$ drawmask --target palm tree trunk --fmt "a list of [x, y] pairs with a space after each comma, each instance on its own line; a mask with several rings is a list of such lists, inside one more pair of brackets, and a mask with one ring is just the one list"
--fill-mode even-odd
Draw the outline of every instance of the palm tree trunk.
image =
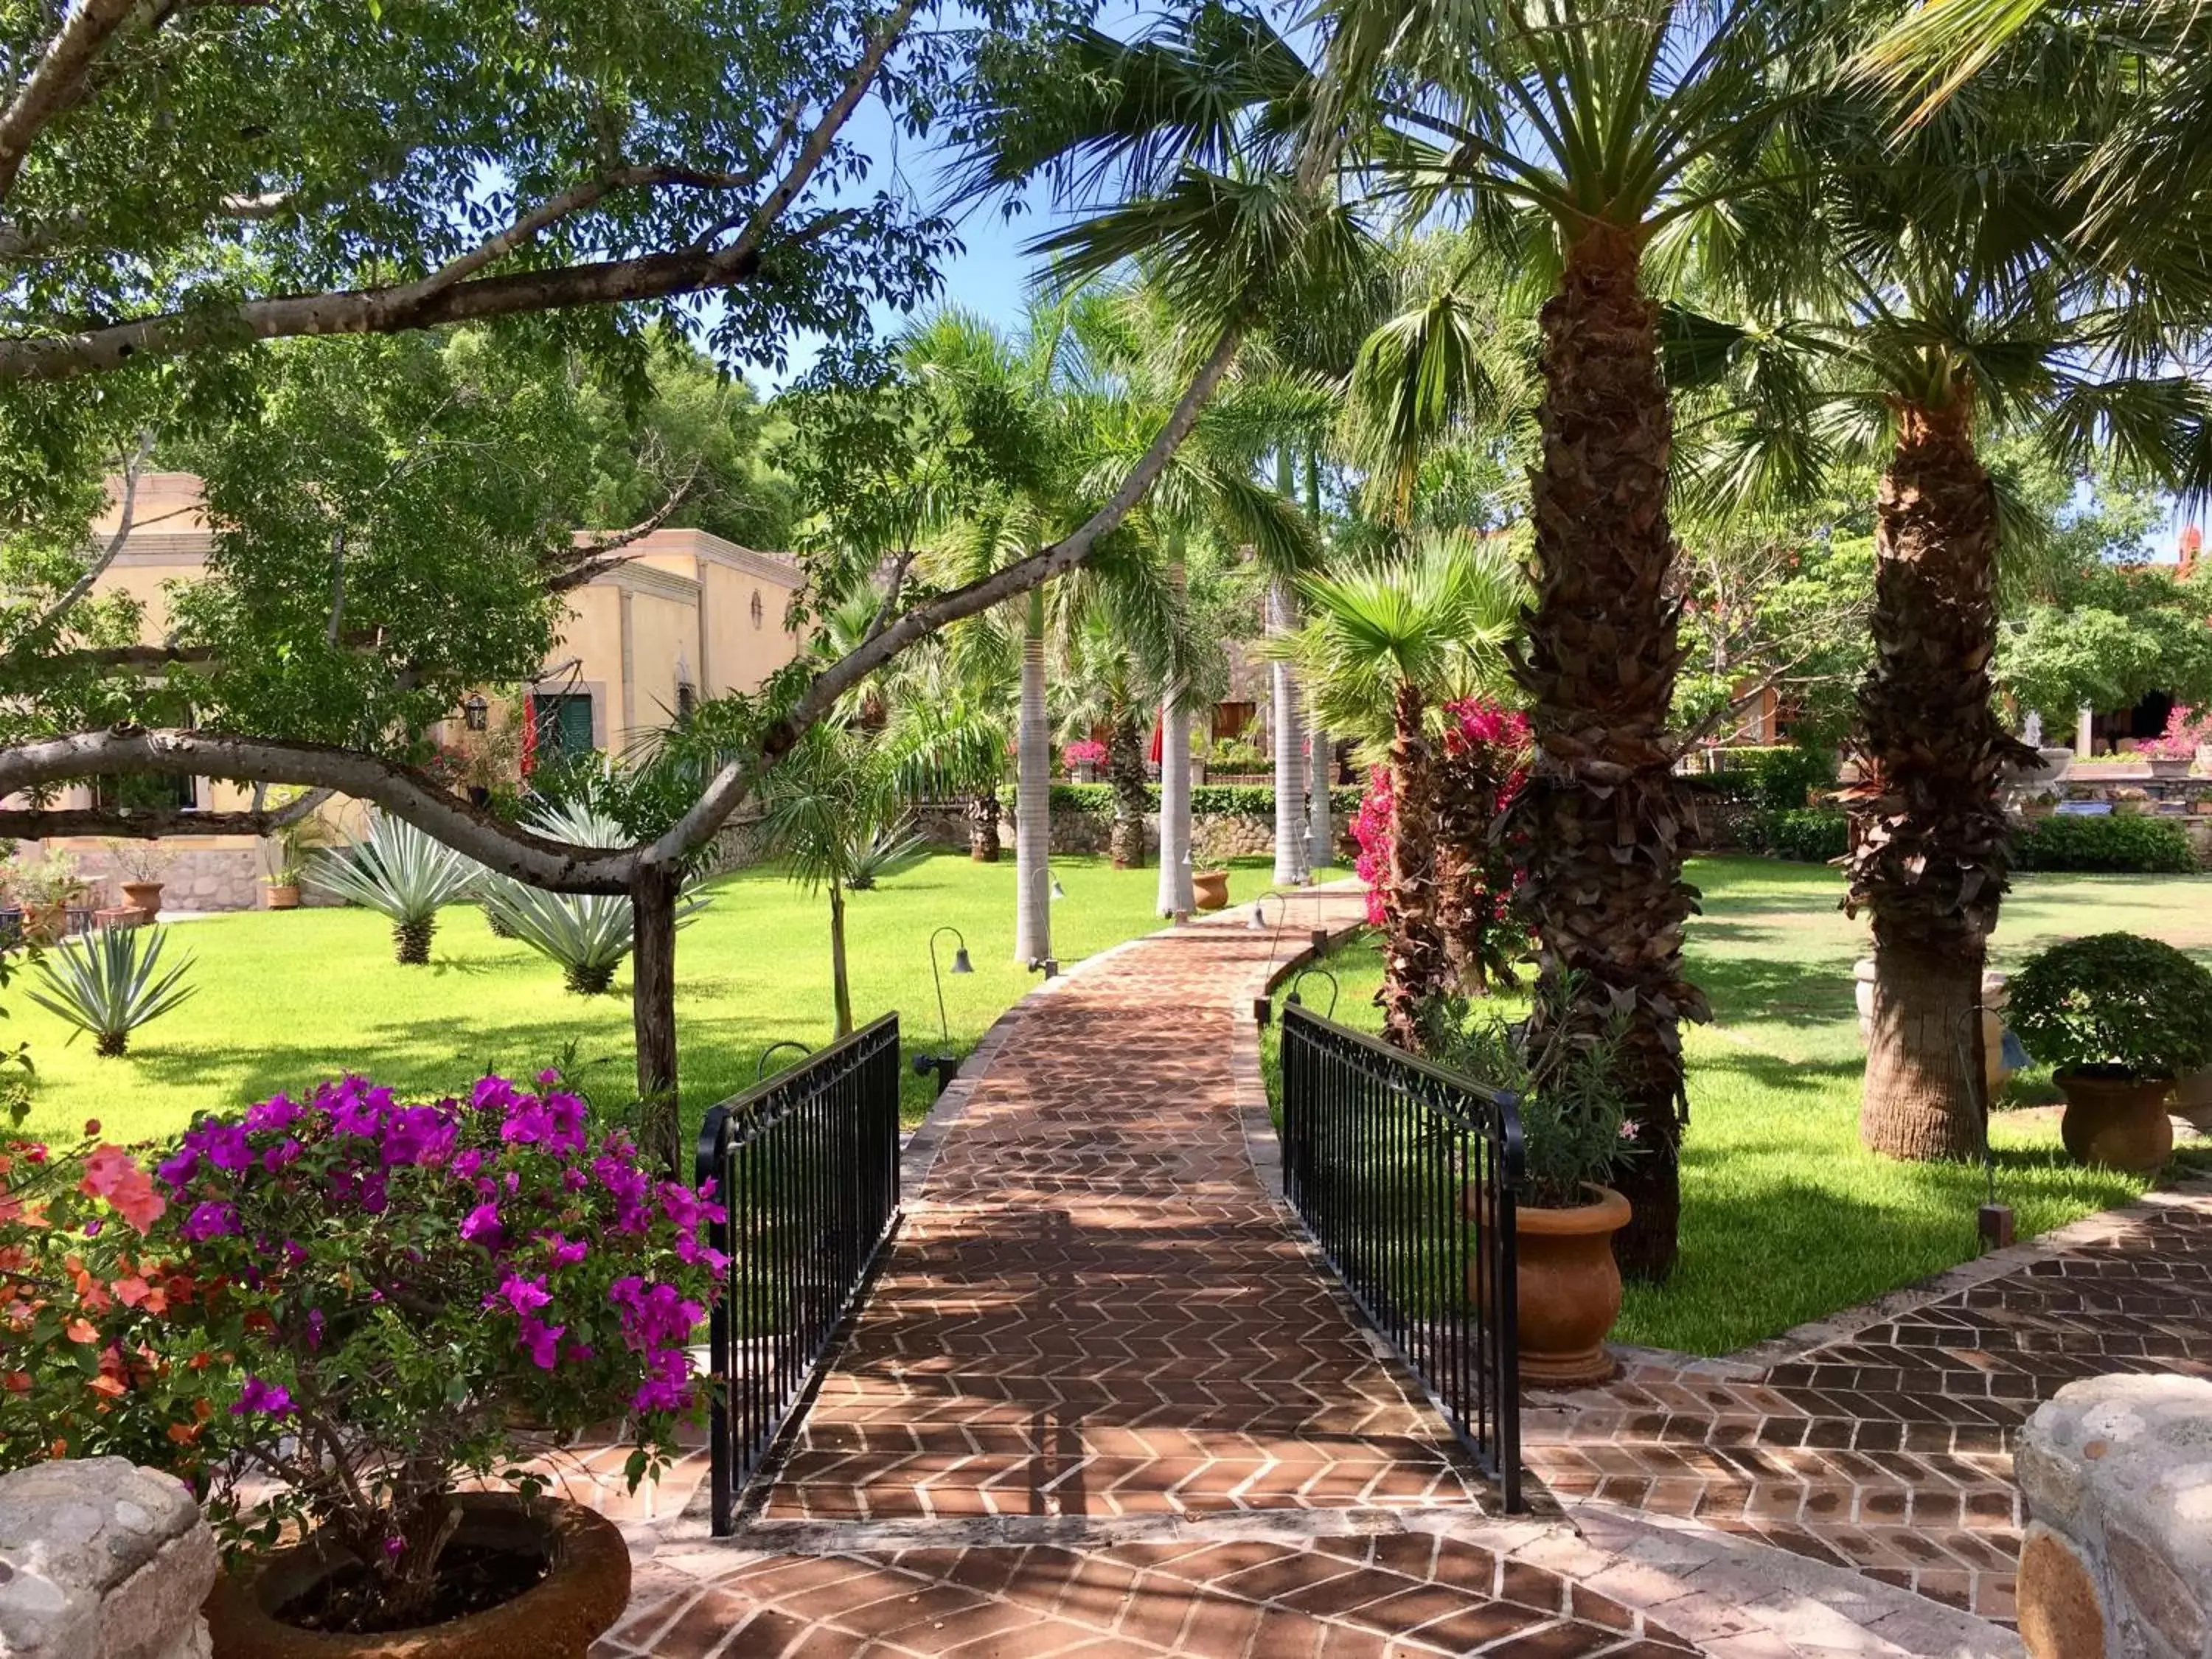
[[[1195, 910], [1191, 868], [1190, 751], [1188, 714], [1182, 701], [1182, 687], [1170, 684], [1162, 703], [1160, 872], [1157, 904], [1161, 915], [1186, 919]], [[1185, 587], [1185, 567], [1178, 551], [1170, 558], [1169, 584], [1179, 606]]]
[[847, 953], [845, 927], [845, 903], [842, 885], [834, 875], [829, 882], [831, 921], [831, 960], [836, 1038], [841, 1039], [850, 1035], [854, 1028]]
[[1018, 962], [1030, 965], [1052, 956], [1049, 912], [1049, 759], [1046, 716], [1043, 597], [1042, 588], [1030, 590], [1025, 604], [1018, 743], [1017, 819], [1016, 842], [1018, 906], [1014, 956]]
[[1537, 599], [1517, 679], [1529, 695], [1535, 757], [1530, 781], [1512, 810], [1530, 850], [1523, 900], [1539, 936], [1540, 977], [1534, 1019], [1596, 1040], [1620, 1010], [1616, 1081], [1627, 1099], [1639, 1154], [1621, 1163], [1614, 1182], [1635, 1206], [1635, 1219], [1615, 1240], [1621, 1267], [1636, 1279], [1662, 1282], [1677, 1257], [1680, 1141], [1685, 1109], [1679, 1019], [1705, 1017], [1704, 997], [1683, 979], [1681, 938], [1696, 894], [1681, 878], [1683, 844], [1692, 818], [1668, 726], [1676, 674], [1684, 653], [1668, 580], [1675, 548], [1666, 510], [1672, 419], [1657, 356], [1656, 309], [1639, 289], [1638, 241], [1601, 225], [1569, 246], [1559, 290], [1542, 307], [1541, 462], [1532, 480]]
[[971, 858], [974, 861], [996, 863], [1001, 854], [1000, 826], [1001, 809], [996, 785], [970, 795], [966, 806]]
[[1310, 874], [1334, 863], [1335, 857], [1330, 790], [1334, 784], [1334, 754], [1328, 733], [1316, 723], [1308, 732], [1306, 856]]
[[[1304, 741], [1297, 684], [1291, 664], [1279, 659], [1272, 665], [1275, 812], [1273, 881], [1279, 885], [1303, 884], [1310, 877], [1306, 854], [1306, 816], [1303, 789]], [[1279, 576], [1271, 583], [1267, 599], [1269, 634], [1279, 637], [1296, 631], [1296, 600], [1285, 580]]]
[[395, 961], [403, 965], [424, 965], [429, 962], [429, 951], [436, 925], [435, 916], [396, 923], [393, 927]]
[[1977, 1158], [1983, 1152], [1981, 977], [2008, 868], [1997, 779], [2013, 746], [1992, 712], [1989, 670], [1996, 640], [1993, 580], [1997, 530], [1991, 482], [1978, 459], [1965, 404], [1955, 410], [1904, 410], [1895, 450], [1877, 495], [1875, 658], [1859, 694], [1861, 781], [1846, 793], [1859, 830], [1850, 863], [1850, 908], [1871, 911], [1877, 976], [1860, 1124], [1862, 1141], [1875, 1151], [1902, 1158]]
[[[1334, 782], [1334, 757], [1328, 734], [1316, 716], [1309, 732], [1307, 860], [1309, 874], [1333, 863], [1335, 856], [1329, 792]], [[1305, 503], [1310, 519], [1319, 532], [1322, 509], [1319, 447], [1310, 446], [1305, 454]]]
[[1117, 708], [1108, 730], [1109, 775], [1115, 795], [1115, 813], [1109, 836], [1109, 850], [1114, 868], [1140, 869], [1145, 860], [1146, 817], [1149, 805], [1145, 772], [1144, 735], [1133, 708]]
[[643, 1133], [647, 1149], [658, 1156], [672, 1178], [684, 1170], [678, 1109], [677, 1032], [674, 1009], [677, 896], [682, 882], [678, 872], [652, 865], [639, 872], [629, 890], [633, 915], [633, 1023], [639, 1100], [643, 1103]]
[[1420, 1012], [1449, 985], [1450, 969], [1438, 916], [1437, 878], [1437, 805], [1434, 789], [1434, 749], [1425, 726], [1425, 701], [1419, 686], [1402, 681], [1396, 690], [1389, 765], [1394, 810], [1387, 908], [1394, 921], [1385, 951], [1385, 977], [1376, 1000], [1385, 1012], [1385, 1038], [1409, 1052], [1419, 1050]]

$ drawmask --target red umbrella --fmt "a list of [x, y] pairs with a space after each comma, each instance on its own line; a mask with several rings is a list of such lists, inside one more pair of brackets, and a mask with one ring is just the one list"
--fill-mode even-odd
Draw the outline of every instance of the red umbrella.
[[1148, 759], [1156, 765], [1161, 763], [1164, 756], [1164, 724], [1157, 715], [1150, 740]]

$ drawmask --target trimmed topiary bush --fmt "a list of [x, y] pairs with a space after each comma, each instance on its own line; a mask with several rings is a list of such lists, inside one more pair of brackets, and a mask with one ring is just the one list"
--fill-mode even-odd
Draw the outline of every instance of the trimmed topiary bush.
[[2068, 941], [2035, 954], [2008, 982], [2008, 1018], [2032, 1054], [2055, 1067], [2113, 1066], [2141, 1077], [2179, 1075], [2212, 1063], [2212, 973], [2168, 944], [2117, 931]]
[[2084, 816], [2055, 815], [2033, 822], [2012, 838], [2013, 863], [2020, 869], [2060, 872], [2141, 873], [2186, 873], [2196, 870], [2196, 862], [2186, 835], [2178, 824], [2163, 818], [2143, 816]]
[[1848, 847], [1848, 817], [1838, 809], [1799, 808], [1792, 810], [1764, 810], [1747, 814], [1739, 827], [1739, 836], [1746, 849], [1793, 861], [1828, 862], [1844, 857]]
[[1808, 808], [1808, 791], [1832, 789], [1837, 781], [1837, 757], [1832, 750], [1789, 745], [1726, 749], [1727, 769], [1698, 780], [1723, 799], [1740, 800], [1772, 811], [1802, 811]]

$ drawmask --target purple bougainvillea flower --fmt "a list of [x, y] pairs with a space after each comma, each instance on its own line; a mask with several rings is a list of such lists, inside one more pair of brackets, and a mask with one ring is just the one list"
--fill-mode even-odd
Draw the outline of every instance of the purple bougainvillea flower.
[[556, 1231], [547, 1236], [549, 1265], [556, 1269], [571, 1266], [586, 1259], [589, 1253], [588, 1244], [581, 1240], [572, 1242]]
[[562, 1325], [548, 1325], [526, 1313], [519, 1319], [520, 1343], [539, 1369], [550, 1370], [554, 1369], [558, 1358], [558, 1344], [567, 1328]]
[[486, 1295], [483, 1304], [488, 1309], [504, 1304], [519, 1316], [526, 1316], [546, 1305], [551, 1299], [542, 1275], [526, 1278], [510, 1273], [495, 1291]]
[[507, 1079], [495, 1075], [489, 1075], [477, 1082], [471, 1094], [471, 1103], [477, 1110], [505, 1109], [515, 1096], [514, 1086]]
[[179, 1229], [187, 1241], [196, 1243], [220, 1236], [237, 1236], [241, 1230], [236, 1208], [228, 1201], [209, 1200], [196, 1206]]
[[295, 1409], [294, 1401], [285, 1388], [250, 1375], [245, 1381], [239, 1399], [230, 1408], [232, 1415], [264, 1414], [275, 1417], [290, 1416]]
[[502, 1236], [501, 1217], [496, 1202], [486, 1201], [471, 1209], [459, 1225], [459, 1236], [465, 1241], [481, 1244], [488, 1249], [496, 1249]]

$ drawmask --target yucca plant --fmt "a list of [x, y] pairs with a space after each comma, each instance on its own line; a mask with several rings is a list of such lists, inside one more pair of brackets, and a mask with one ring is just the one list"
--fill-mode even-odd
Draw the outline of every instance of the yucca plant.
[[94, 1038], [95, 1051], [103, 1056], [125, 1054], [131, 1032], [187, 1000], [196, 988], [180, 983], [194, 963], [189, 955], [164, 971], [160, 964], [167, 930], [158, 927], [102, 927], [87, 939], [70, 941], [39, 963], [44, 990], [28, 990], [29, 999]]
[[403, 820], [380, 814], [366, 838], [344, 849], [325, 852], [313, 860], [307, 877], [310, 886], [379, 912], [392, 922], [396, 960], [402, 964], [427, 964], [439, 908], [470, 896], [480, 874], [480, 866]]
[[[610, 989], [616, 969], [634, 947], [635, 928], [632, 904], [626, 896], [556, 894], [488, 871], [482, 875], [479, 890], [484, 910], [495, 920], [495, 931], [523, 942], [560, 965], [568, 990], [579, 994], [599, 994]], [[530, 817], [531, 826], [548, 835], [576, 844], [613, 847], [625, 843], [626, 833], [610, 816], [581, 804], [542, 806]], [[704, 902], [688, 896], [678, 904], [678, 925]]]
[[910, 821], [904, 821], [879, 833], [856, 860], [848, 887], [857, 891], [873, 888], [878, 883], [903, 872], [927, 855], [931, 844], [927, 836], [913, 830]]

